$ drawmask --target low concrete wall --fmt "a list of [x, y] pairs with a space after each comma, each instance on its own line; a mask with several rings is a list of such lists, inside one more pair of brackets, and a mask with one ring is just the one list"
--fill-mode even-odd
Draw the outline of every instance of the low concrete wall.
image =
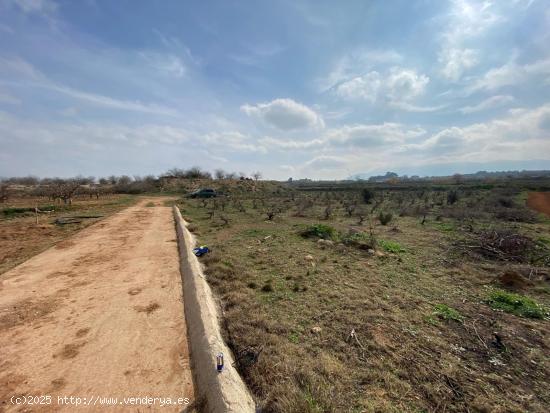
[[[195, 380], [195, 387], [198, 398], [206, 400], [206, 411], [214, 413], [231, 412], [240, 413], [255, 412], [255, 404], [248, 390], [233, 365], [234, 361], [230, 352], [223, 340], [219, 329], [218, 310], [202, 271], [201, 265], [192, 251], [196, 244], [195, 238], [188, 230], [178, 208], [174, 206], [173, 210], [176, 224], [180, 257], [180, 266], [183, 282], [184, 307], [187, 325], [187, 332], [190, 348], [192, 368]], [[219, 374], [216, 369], [216, 355], [221, 352], [224, 354], [224, 370]]]

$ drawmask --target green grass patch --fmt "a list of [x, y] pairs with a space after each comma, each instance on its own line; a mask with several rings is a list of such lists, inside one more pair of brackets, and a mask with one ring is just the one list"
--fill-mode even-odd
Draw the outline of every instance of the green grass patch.
[[433, 224], [436, 229], [443, 232], [453, 232], [457, 229], [456, 228], [455, 224], [450, 222], [445, 222], [437, 221]]
[[548, 315], [548, 311], [541, 305], [532, 299], [522, 295], [501, 290], [496, 290], [491, 292], [487, 303], [494, 309], [502, 310], [509, 313], [522, 317], [528, 318], [543, 319]]
[[541, 236], [538, 238], [537, 239], [537, 243], [542, 244], [545, 246], [550, 247], [550, 239], [549, 237]]
[[251, 238], [265, 237], [266, 236], [271, 235], [271, 233], [269, 230], [256, 228], [250, 228], [240, 232], [240, 235]]
[[319, 238], [336, 240], [338, 238], [338, 234], [335, 228], [325, 224], [316, 224], [306, 227], [300, 234], [305, 237], [315, 237]]
[[382, 240], [378, 240], [378, 245], [386, 251], [392, 253], [399, 253], [406, 252], [406, 250], [398, 243], [394, 241]]
[[445, 320], [453, 320], [459, 322], [463, 322], [464, 316], [457, 310], [444, 304], [438, 304], [434, 306], [433, 315]]
[[[31, 212], [35, 213], [35, 208], [33, 207], [10, 207], [8, 208], [3, 208], [2, 212], [4, 216], [9, 216], [13, 215], [26, 213]], [[46, 206], [40, 206], [37, 208], [41, 211], [54, 211], [56, 206], [52, 205], [48, 205]]]

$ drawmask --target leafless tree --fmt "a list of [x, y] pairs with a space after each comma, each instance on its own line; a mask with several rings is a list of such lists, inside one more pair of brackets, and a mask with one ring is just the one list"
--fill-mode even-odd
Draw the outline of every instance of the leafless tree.
[[357, 205], [350, 203], [348, 204], [346, 204], [345, 207], [346, 212], [350, 218], [352, 217], [354, 210], [355, 212], [356, 206]]
[[324, 219], [327, 220], [332, 216], [333, 210], [332, 206], [330, 205], [331, 204], [327, 205], [324, 211]]
[[259, 180], [263, 177], [262, 176], [261, 172], [257, 171], [253, 173], [252, 176], [256, 182], [257, 181]]
[[63, 201], [64, 203], [69, 205], [72, 204], [72, 199], [76, 192], [80, 188], [82, 181], [77, 178], [69, 179], [64, 179], [56, 178], [49, 186], [49, 195], [53, 200], [59, 199]]
[[225, 178], [226, 174], [224, 170], [222, 169], [216, 169], [214, 172], [214, 174], [215, 178], [219, 180], [223, 180]]

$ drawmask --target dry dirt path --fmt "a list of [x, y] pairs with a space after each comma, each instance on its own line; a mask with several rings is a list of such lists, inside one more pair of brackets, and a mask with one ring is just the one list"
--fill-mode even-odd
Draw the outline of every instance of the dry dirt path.
[[[176, 237], [171, 208], [163, 206], [163, 199], [141, 200], [141, 202], [85, 229], [6, 273], [0, 285], [0, 411], [161, 411], [165, 412], [182, 411], [186, 406], [181, 398], [193, 399], [193, 386], [189, 363]], [[23, 396], [51, 396], [51, 405], [12, 405], [10, 397]], [[146, 399], [131, 401], [122, 397], [145, 397], [169, 398], [180, 405], [161, 408], [162, 399], [156, 400], [152, 407], [139, 406]], [[96, 406], [60, 405], [58, 396], [79, 397]], [[111, 398], [116, 407], [107, 408], [102, 397]], [[36, 400], [47, 404], [47, 397]], [[146, 207], [152, 201], [156, 207]]]

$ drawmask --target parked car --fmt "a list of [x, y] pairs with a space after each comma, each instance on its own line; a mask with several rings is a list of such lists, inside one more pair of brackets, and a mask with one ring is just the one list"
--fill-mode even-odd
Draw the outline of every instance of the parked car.
[[186, 197], [191, 198], [210, 198], [218, 196], [218, 194], [215, 190], [207, 188], [202, 188], [197, 190], [186, 195]]

